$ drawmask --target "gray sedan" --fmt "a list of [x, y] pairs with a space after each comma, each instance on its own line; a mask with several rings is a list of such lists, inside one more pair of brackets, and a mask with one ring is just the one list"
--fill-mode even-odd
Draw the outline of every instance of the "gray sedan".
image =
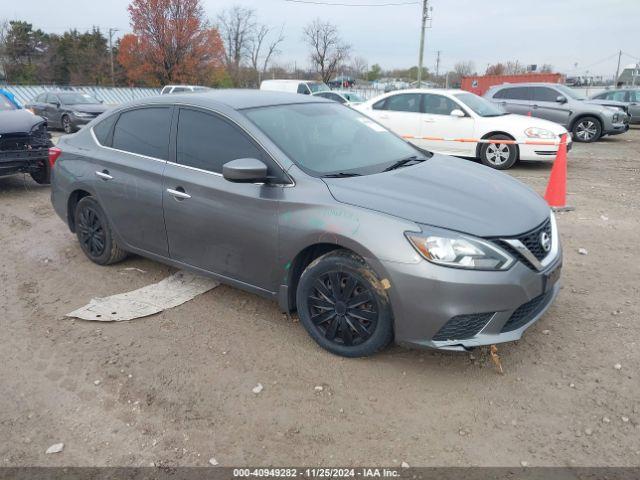
[[373, 354], [392, 342], [454, 350], [516, 340], [546, 311], [558, 293], [562, 256], [556, 220], [547, 205], [534, 191], [509, 176], [463, 160], [419, 150], [360, 113], [317, 97], [274, 92], [233, 90], [158, 97], [122, 106], [59, 143], [62, 153], [53, 170], [52, 201], [56, 211], [77, 236], [85, 255], [102, 266], [122, 260], [130, 252], [216, 278], [226, 283], [277, 301], [284, 312], [297, 311], [302, 324], [317, 343], [333, 353], [351, 357]]

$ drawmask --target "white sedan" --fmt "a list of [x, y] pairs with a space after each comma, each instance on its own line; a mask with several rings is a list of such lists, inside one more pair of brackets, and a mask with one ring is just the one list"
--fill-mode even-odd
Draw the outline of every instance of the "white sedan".
[[[437, 89], [415, 89], [392, 92], [375, 98], [354, 107], [422, 149], [452, 155], [479, 159], [484, 164], [496, 169], [508, 169], [519, 160], [555, 160], [561, 135], [567, 134], [567, 149], [571, 147], [571, 138], [566, 129], [559, 124], [533, 117], [510, 114], [481, 97], [463, 90]], [[508, 143], [478, 142], [482, 140], [504, 140]]]

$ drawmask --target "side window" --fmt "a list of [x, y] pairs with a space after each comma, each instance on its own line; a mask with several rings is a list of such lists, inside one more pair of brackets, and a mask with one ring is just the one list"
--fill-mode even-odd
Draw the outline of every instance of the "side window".
[[342, 104], [346, 103], [346, 100], [341, 96], [336, 94], [332, 94], [332, 99], [333, 99], [339, 103]]
[[629, 102], [640, 102], [640, 91], [629, 91]]
[[298, 84], [297, 93], [306, 95], [310, 94], [309, 88], [308, 88], [306, 84], [302, 83]]
[[545, 87], [532, 87], [532, 98], [534, 101], [547, 102], [556, 102], [557, 97], [560, 96], [560, 93], [553, 89]]
[[146, 107], [121, 113], [115, 127], [113, 134], [113, 148], [164, 160], [168, 160], [168, 149], [171, 119], [171, 109], [167, 107]]
[[441, 95], [429, 94], [424, 94], [424, 104], [423, 111], [424, 113], [440, 115], [450, 115], [451, 111], [457, 109], [462, 110], [462, 108], [452, 100]]
[[41, 103], [45, 102], [46, 97], [46, 93], [45, 95], [44, 93], [39, 95], [32, 101], [37, 103]]
[[384, 100], [379, 101], [372, 105], [372, 109], [377, 110], [383, 110], [385, 109], [385, 105], [386, 99], [382, 99]]
[[592, 97], [595, 99], [602, 100], [607, 98], [607, 93], [602, 93]]
[[523, 100], [527, 101], [530, 100], [529, 87], [512, 87], [510, 88], [506, 88], [502, 90], [496, 94], [495, 98], [507, 99], [516, 100]]
[[242, 158], [257, 158], [268, 164], [259, 148], [249, 139], [245, 133], [236, 126], [217, 116], [199, 111], [181, 108], [178, 122], [177, 145], [177, 163], [188, 166], [221, 174], [223, 165], [230, 161]]
[[394, 95], [386, 99], [385, 110], [403, 112], [420, 112], [420, 94], [397, 94], [399, 95]]
[[117, 113], [108, 117], [101, 121], [93, 127], [94, 136], [95, 135], [101, 145], [109, 147], [112, 145], [112, 135], [113, 127], [118, 117]]
[[47, 94], [46, 101], [46, 103], [53, 104], [59, 103], [59, 99], [58, 99], [57, 95], [53, 94]]
[[187, 91], [189, 89], [182, 87], [174, 87], [171, 93], [179, 93]]
[[623, 91], [617, 91], [613, 92], [610, 92], [610, 97], [609, 97], [611, 100], [623, 102], [628, 101], [625, 97], [627, 92]]

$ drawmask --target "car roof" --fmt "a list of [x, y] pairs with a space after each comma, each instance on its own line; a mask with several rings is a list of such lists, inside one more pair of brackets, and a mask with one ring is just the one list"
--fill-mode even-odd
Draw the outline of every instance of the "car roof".
[[492, 89], [510, 87], [518, 87], [541, 86], [559, 86], [563, 84], [561, 84], [550, 82], [524, 82], [520, 83], [505, 83], [497, 85], [494, 85], [490, 87]]
[[472, 93], [466, 90], [458, 89], [453, 89], [431, 88], [412, 88], [410, 89], [395, 90], [388, 93], [388, 95], [406, 93], [428, 93], [443, 94], [468, 93]]
[[158, 96], [150, 97], [127, 104], [130, 105], [161, 104], [175, 104], [183, 103], [196, 106], [211, 107], [222, 105], [238, 110], [252, 108], [279, 105], [313, 103], [332, 103], [331, 101], [315, 96], [284, 92], [247, 89], [221, 89], [183, 94], [173, 94], [169, 96]]

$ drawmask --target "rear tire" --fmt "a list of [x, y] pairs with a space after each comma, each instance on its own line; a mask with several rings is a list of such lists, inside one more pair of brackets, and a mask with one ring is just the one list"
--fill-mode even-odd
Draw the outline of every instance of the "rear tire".
[[76, 234], [82, 249], [86, 256], [93, 262], [100, 265], [107, 265], [119, 262], [127, 256], [127, 252], [120, 248], [113, 236], [112, 230], [105, 214], [98, 202], [92, 196], [86, 196], [79, 201], [75, 209], [75, 226]]
[[359, 357], [371, 355], [385, 348], [393, 339], [392, 311], [387, 294], [376, 274], [362, 258], [346, 250], [338, 250], [327, 253], [314, 261], [303, 272], [298, 285], [296, 299], [299, 318], [310, 336], [322, 347], [335, 354], [347, 357]]
[[573, 139], [578, 142], [589, 143], [597, 141], [602, 135], [602, 125], [599, 119], [590, 116], [588, 117], [583, 117], [577, 120], [573, 126], [572, 131]]
[[[491, 168], [499, 170], [505, 170], [510, 168], [515, 164], [518, 159], [519, 154], [517, 145], [513, 144], [489, 143], [484, 143], [480, 149], [480, 159], [483, 164]], [[489, 140], [507, 140], [512, 141], [514, 140], [506, 135], [498, 134], [490, 136]]]

